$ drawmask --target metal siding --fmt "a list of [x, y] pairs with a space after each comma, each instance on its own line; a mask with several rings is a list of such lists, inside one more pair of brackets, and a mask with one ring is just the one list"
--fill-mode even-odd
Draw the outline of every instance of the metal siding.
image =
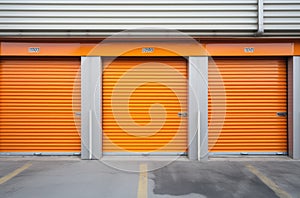
[[189, 57], [189, 67], [188, 71], [189, 75], [189, 109], [188, 125], [189, 125], [188, 131], [189, 135], [189, 159], [196, 160], [194, 159], [203, 160], [207, 160], [208, 148], [208, 88], [207, 84], [208, 80], [208, 57], [202, 56], [204, 57]]
[[293, 103], [293, 118], [292, 116], [293, 122], [293, 127], [292, 125], [293, 133], [293, 141], [292, 145], [293, 149], [293, 155], [292, 157], [299, 160], [300, 158], [300, 143], [299, 145], [300, 139], [300, 103], [299, 105], [300, 97], [300, 57], [298, 56], [294, 56], [293, 59], [293, 99], [292, 97]]
[[265, 35], [300, 35], [300, 1], [298, 0], [289, 0], [285, 1], [279, 0], [264, 0], [264, 17]]
[[[132, 57], [130, 58], [119, 58], [110, 63], [111, 59], [105, 59], [103, 75], [103, 136], [103, 150], [104, 154], [111, 153], [174, 153], [184, 153], [187, 149], [187, 117], [178, 117], [178, 112], [187, 112], [187, 64], [185, 59], [179, 58], [162, 58]], [[147, 82], [148, 76], [154, 80]], [[114, 100], [117, 102], [117, 106], [113, 106]], [[127, 110], [131, 116], [126, 116]], [[130, 100], [126, 97], [130, 95]], [[177, 77], [180, 73], [181, 78]], [[140, 84], [139, 81], [145, 82]], [[162, 66], [167, 65], [167, 67]]]
[[[228, 34], [243, 35], [251, 35], [257, 30], [257, 4], [256, 0], [244, 0], [246, 1], [234, 0], [225, 1], [217, 0], [204, 0], [200, 1], [192, 0], [187, 1], [177, 0], [170, 2], [165, 0], [145, 1], [135, 1], [131, 0], [119, 1], [114, 0], [110, 1], [80, 1], [76, 0], [68, 1], [59, 1], [47, 0], [41, 1], [35, 0], [25, 1], [13, 0], [9, 1], [5, 0], [0, 0], [0, 27], [1, 31], [0, 35], [108, 35], [113, 32], [127, 29], [146, 28], [153, 30], [153, 28], [170, 29], [174, 29], [184, 31], [192, 34], [196, 34], [224, 35]], [[202, 31], [197, 33], [193, 31]]]
[[102, 154], [102, 142], [100, 137], [102, 137], [101, 122], [98, 121], [101, 120], [101, 93], [102, 87], [101, 76], [102, 76], [100, 72], [102, 67], [101, 62], [101, 57], [87, 56], [89, 57], [81, 57], [81, 159], [99, 159]]
[[[286, 63], [284, 59], [266, 58], [214, 58], [215, 63], [210, 60], [209, 69], [209, 88], [210, 92], [209, 103], [209, 118], [210, 122], [209, 129], [209, 146], [210, 152], [232, 153], [233, 152], [287, 152], [287, 117], [277, 117], [276, 112], [287, 112], [287, 81]], [[217, 81], [221, 79], [223, 81], [225, 90], [225, 96], [222, 92], [222, 87]], [[225, 111], [225, 120], [222, 116], [223, 111]]]
[[80, 113], [80, 81], [75, 80], [80, 70], [80, 60], [75, 58], [21, 58], [1, 58], [0, 85], [0, 152], [80, 152], [80, 138], [79, 134], [80, 130], [80, 118], [74, 115], [73, 110]]

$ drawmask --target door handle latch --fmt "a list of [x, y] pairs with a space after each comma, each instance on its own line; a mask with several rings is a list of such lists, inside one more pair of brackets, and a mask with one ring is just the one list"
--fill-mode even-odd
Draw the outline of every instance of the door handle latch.
[[287, 112], [278, 112], [275, 114], [279, 117], [286, 117], [287, 116]]
[[81, 112], [75, 112], [75, 116], [79, 116], [77, 117], [81, 116]]
[[178, 117], [187, 117], [187, 112], [178, 112]]

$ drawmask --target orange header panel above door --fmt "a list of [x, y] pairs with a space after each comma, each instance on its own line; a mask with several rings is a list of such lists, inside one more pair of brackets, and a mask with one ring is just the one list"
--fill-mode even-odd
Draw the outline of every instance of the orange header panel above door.
[[295, 42], [294, 47], [294, 55], [298, 55], [299, 57], [300, 53], [300, 40], [299, 42]]
[[84, 56], [88, 54], [95, 45], [96, 44], [92, 44], [70, 43], [20, 43], [2, 42], [1, 45], [1, 55], [4, 56]]
[[294, 49], [293, 51], [294, 44], [292, 43], [230, 43], [215, 43], [211, 44], [206, 44], [206, 49], [209, 55], [214, 56], [277, 56], [275, 55], [288, 56], [293, 55]]
[[156, 41], [150, 41], [146, 42], [110, 42], [88, 43], [23, 43], [1, 42], [1, 55], [4, 56], [195, 56], [206, 55], [206, 51], [204, 47], [199, 43], [195, 41], [160, 42]]
[[121, 41], [110, 42], [88, 43], [37, 43], [7, 42], [2, 42], [1, 45], [0, 52], [1, 56], [208, 56], [206, 55], [213, 56], [285, 56], [300, 55], [300, 42], [276, 43], [208, 43], [204, 44], [198, 43], [194, 40], [185, 41], [179, 40], [177, 41], [147, 41], [143, 42], [141, 41], [137, 42]]

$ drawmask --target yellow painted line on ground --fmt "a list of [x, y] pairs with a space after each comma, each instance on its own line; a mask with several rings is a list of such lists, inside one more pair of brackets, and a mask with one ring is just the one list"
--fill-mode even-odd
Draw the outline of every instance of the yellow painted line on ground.
[[137, 198], [147, 198], [148, 194], [148, 181], [147, 168], [147, 164], [140, 164], [140, 171], [139, 180], [138, 189]]
[[0, 179], [0, 185], [5, 183], [6, 182], [19, 174], [30, 167], [32, 164], [30, 163], [26, 163], [26, 164], [12, 172], [1, 178]]
[[267, 177], [253, 166], [251, 165], [246, 165], [247, 169], [255, 175], [265, 184], [275, 192], [275, 194], [281, 198], [292, 198], [292, 196], [287, 193], [287, 192], [283, 190], [275, 183], [270, 179]]

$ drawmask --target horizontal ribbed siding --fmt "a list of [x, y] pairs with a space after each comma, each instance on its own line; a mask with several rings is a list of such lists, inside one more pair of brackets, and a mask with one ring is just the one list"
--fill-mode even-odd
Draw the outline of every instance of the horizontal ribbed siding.
[[300, 35], [300, 1], [298, 0], [289, 0], [285, 1], [279, 0], [264, 0], [264, 18], [265, 34], [268, 35]]
[[0, 29], [3, 30], [0, 35], [10, 34], [47, 35], [83, 35], [87, 34], [94, 35], [100, 35], [111, 34], [112, 32], [129, 29], [150, 28], [175, 29], [193, 34], [194, 31], [202, 31], [196, 34], [212, 34], [212, 30], [216, 34], [252, 35], [257, 28], [257, 4], [256, 0], [248, 0], [242, 1], [234, 0], [226, 1], [216, 0], [188, 1], [176, 0], [171, 2], [167, 1], [134, 1], [130, 0], [120, 1], [90, 1], [80, 1], [76, 0], [70, 1], [57, 1], [49, 0], [39, 1], [35, 0], [25, 1], [16, 0], [8, 1], [3, 1], [0, 1]]

